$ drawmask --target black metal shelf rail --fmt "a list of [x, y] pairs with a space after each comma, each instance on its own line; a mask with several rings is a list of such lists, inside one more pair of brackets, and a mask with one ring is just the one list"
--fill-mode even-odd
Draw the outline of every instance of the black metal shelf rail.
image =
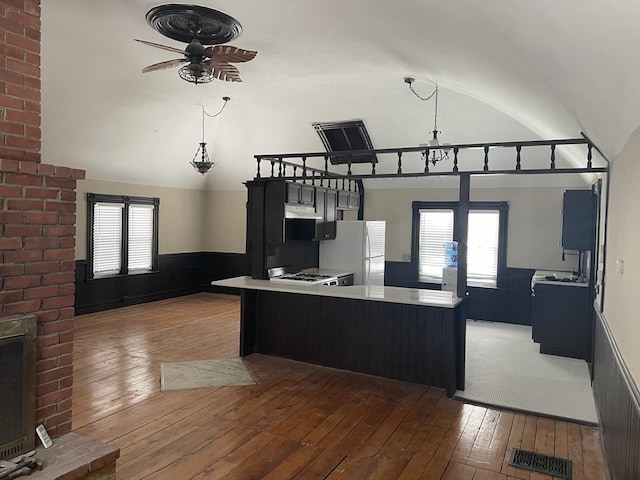
[[[425, 146], [336, 152], [320, 152], [255, 155], [257, 163], [256, 179], [279, 178], [289, 180], [324, 184], [325, 181], [337, 183], [342, 180], [343, 189], [348, 181], [349, 189], [356, 180], [378, 178], [392, 178], [459, 175], [462, 173], [474, 175], [489, 174], [527, 174], [596, 173], [608, 171], [608, 161], [601, 155], [599, 150], [587, 137], [582, 138], [509, 142], [474, 143], [429, 147]], [[586, 145], [585, 166], [572, 166], [560, 168], [556, 166], [556, 147], [568, 145]], [[529, 147], [549, 147], [549, 165], [545, 168], [523, 168], [523, 151]], [[482, 170], [465, 170], [459, 163], [459, 152], [469, 149], [482, 149], [484, 153]], [[490, 169], [490, 151], [497, 149], [514, 149], [514, 163], [512, 169]], [[430, 164], [436, 165], [429, 157], [433, 150], [447, 150], [453, 153], [452, 158], [437, 163], [451, 162], [451, 170], [432, 170]], [[423, 167], [418, 171], [403, 171], [403, 153], [421, 152]], [[379, 155], [395, 154], [397, 167], [395, 172], [380, 173], [375, 170], [381, 162]], [[352, 158], [361, 157], [368, 154], [375, 159], [370, 163], [371, 169], [369, 173], [353, 172], [352, 165], [364, 165], [360, 162], [352, 162]], [[340, 158], [342, 165], [347, 167], [346, 173], [331, 171], [331, 158]], [[311, 167], [307, 163], [309, 159], [324, 159], [324, 168]], [[603, 166], [594, 166], [593, 157], [594, 151], [603, 158]], [[264, 165], [269, 169], [268, 175], [263, 175]]]

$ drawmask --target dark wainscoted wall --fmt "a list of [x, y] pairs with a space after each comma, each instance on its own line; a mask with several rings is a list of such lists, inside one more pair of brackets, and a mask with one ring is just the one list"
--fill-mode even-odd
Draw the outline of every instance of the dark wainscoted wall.
[[[466, 317], [470, 319], [492, 321], [516, 324], [531, 325], [532, 315], [531, 280], [535, 269], [507, 268], [502, 282], [503, 286], [496, 289], [469, 287], [469, 294]], [[440, 289], [440, 284], [423, 284], [412, 280], [411, 263], [407, 262], [398, 262], [386, 261], [385, 266], [385, 284], [391, 286]]]
[[159, 256], [159, 267], [157, 272], [123, 277], [115, 277], [99, 279], [87, 279], [87, 260], [76, 260], [76, 285], [75, 314], [79, 315], [131, 305], [207, 291], [214, 291], [222, 293], [238, 293], [210, 286], [212, 280], [244, 275], [247, 271], [245, 254], [206, 252], [196, 252], [193, 253], [167, 254]]
[[604, 317], [596, 309], [594, 348], [594, 375], [592, 387], [600, 424], [601, 435], [609, 470], [613, 479], [620, 480], [640, 480], [640, 394], [636, 385], [622, 358]]

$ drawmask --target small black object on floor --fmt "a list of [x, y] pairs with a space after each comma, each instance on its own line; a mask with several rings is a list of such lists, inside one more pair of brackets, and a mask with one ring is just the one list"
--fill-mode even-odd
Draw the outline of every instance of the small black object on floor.
[[572, 462], [569, 460], [529, 451], [513, 448], [510, 456], [509, 465], [521, 468], [570, 480], [572, 479]]

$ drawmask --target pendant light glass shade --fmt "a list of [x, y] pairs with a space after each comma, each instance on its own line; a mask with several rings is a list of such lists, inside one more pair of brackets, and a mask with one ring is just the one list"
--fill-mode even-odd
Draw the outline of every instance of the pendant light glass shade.
[[201, 142], [198, 149], [195, 154], [193, 160], [190, 162], [194, 169], [203, 175], [209, 171], [210, 171], [213, 166], [215, 166], [215, 162], [211, 161], [209, 157], [208, 153], [206, 149], [206, 143]]
[[222, 99], [224, 103], [218, 113], [211, 115], [206, 112], [203, 105], [202, 108], [202, 139], [196, 152], [191, 162], [190, 163], [196, 171], [203, 175], [210, 171], [216, 164], [214, 161], [210, 160], [206, 147], [205, 136], [205, 120], [206, 116], [211, 117], [216, 117], [221, 114], [230, 98], [225, 96]]

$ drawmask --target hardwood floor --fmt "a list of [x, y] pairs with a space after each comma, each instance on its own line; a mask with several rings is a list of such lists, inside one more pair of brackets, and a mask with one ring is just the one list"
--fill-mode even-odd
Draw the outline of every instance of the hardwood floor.
[[274, 480], [361, 479], [536, 480], [553, 478], [507, 465], [512, 446], [571, 459], [574, 480], [606, 479], [598, 429], [545, 418], [465, 404], [446, 397], [440, 389], [260, 355], [244, 358], [257, 381], [257, 385], [159, 392], [159, 364], [163, 362], [237, 357], [239, 328], [239, 297], [205, 293], [76, 317], [74, 367], [73, 429], [78, 433], [122, 448], [117, 465], [117, 480], [257, 479]]

